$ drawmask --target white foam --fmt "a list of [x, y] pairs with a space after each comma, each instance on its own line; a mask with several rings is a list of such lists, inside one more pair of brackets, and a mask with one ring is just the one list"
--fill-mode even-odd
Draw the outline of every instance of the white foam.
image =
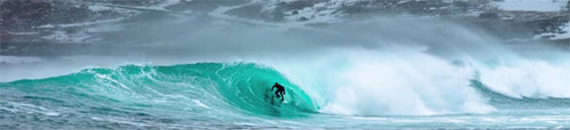
[[[570, 97], [569, 91], [570, 77], [570, 56], [569, 52], [553, 53], [547, 58], [536, 58], [524, 57], [499, 46], [488, 46], [499, 56], [491, 57], [470, 57], [469, 55], [453, 57], [463, 63], [459, 65], [448, 59], [427, 53], [425, 48], [419, 47], [400, 47], [377, 49], [363, 49], [353, 48], [331, 49], [326, 51], [309, 54], [302, 54], [303, 58], [281, 58], [277, 60], [257, 60], [263, 64], [267, 64], [274, 67], [285, 75], [289, 80], [303, 88], [321, 108], [320, 112], [338, 114], [363, 116], [370, 115], [431, 115], [465, 113], [484, 113], [495, 111], [494, 107], [489, 106], [473, 88], [470, 81], [474, 79], [478, 79], [489, 88], [503, 94], [514, 97], [534, 97], [538, 98], [551, 97]], [[486, 52], [485, 50], [481, 50], [475, 53]]]
[[[495, 91], [514, 97], [523, 97], [521, 96], [538, 98], [555, 97], [570, 97], [570, 87], [567, 86], [570, 85], [570, 54], [561, 54], [567, 56], [565, 61], [555, 63], [542, 60], [520, 59], [517, 61], [511, 59], [497, 65], [484, 65], [479, 67], [481, 75], [481, 81]], [[562, 56], [563, 59], [566, 56]]]
[[473, 69], [456, 67], [443, 60], [423, 53], [419, 50], [407, 50], [389, 49], [397, 51], [383, 52], [363, 49], [347, 50], [331, 50], [325, 57], [319, 57], [315, 59], [310, 59], [298, 65], [290, 62], [282, 64], [278, 63], [273, 64], [279, 71], [284, 73], [291, 81], [307, 89], [308, 93], [318, 93], [311, 95], [318, 102], [323, 102], [321, 112], [328, 113], [351, 115], [426, 115], [460, 113], [486, 113], [495, 109], [483, 103], [475, 91], [470, 86], [469, 80], [473, 78]]
[[111, 10], [112, 8], [107, 6], [95, 4], [93, 5], [88, 6], [88, 8], [92, 11], [98, 11]]
[[5, 110], [12, 112], [16, 112], [31, 113], [38, 113], [43, 114], [49, 116], [57, 116], [62, 115], [59, 113], [54, 111], [40, 106], [35, 106], [37, 105], [23, 103], [13, 102], [7, 102], [8, 105], [11, 105], [11, 107], [0, 107], [0, 109]]
[[199, 106], [204, 108], [211, 109], [211, 108], [206, 105], [199, 100], [194, 100], [196, 99], [192, 100], [195, 104]]
[[563, 32], [564, 33], [545, 33], [537, 35], [536, 35], [532, 38], [536, 39], [540, 39], [546, 36], [548, 36], [546, 37], [553, 36], [548, 39], [554, 40], [565, 39], [570, 39], [570, 23], [566, 23], [568, 24], [561, 26], [561, 28]]

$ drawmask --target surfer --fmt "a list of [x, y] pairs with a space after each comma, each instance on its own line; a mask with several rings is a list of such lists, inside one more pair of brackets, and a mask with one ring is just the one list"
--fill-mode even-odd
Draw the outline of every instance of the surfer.
[[[282, 98], [281, 101], [284, 101], [284, 97], [283, 95], [285, 94], [285, 90], [284, 87], [276, 82], [273, 86], [271, 90], [273, 91], [274, 88], [277, 88], [277, 91], [275, 91], [275, 95], [279, 98], [280, 97]], [[279, 95], [280, 94], [282, 95]]]

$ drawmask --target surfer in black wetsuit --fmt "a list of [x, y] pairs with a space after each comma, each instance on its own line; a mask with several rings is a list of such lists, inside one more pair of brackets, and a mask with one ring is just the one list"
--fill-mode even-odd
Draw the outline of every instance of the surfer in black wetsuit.
[[[284, 87], [276, 82], [273, 86], [271, 90], [273, 91], [274, 88], [277, 88], [277, 91], [275, 91], [275, 95], [279, 98], [280, 97], [282, 98], [281, 101], [284, 101], [284, 97], [283, 95], [285, 94], [285, 90]], [[280, 94], [282, 95], [279, 95]]]

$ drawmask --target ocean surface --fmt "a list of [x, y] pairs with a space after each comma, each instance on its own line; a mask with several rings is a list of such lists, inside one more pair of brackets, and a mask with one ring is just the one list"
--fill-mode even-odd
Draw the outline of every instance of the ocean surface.
[[[313, 128], [336, 129], [384, 129], [417, 128], [431, 129], [442, 128], [496, 128], [500, 129], [515, 128], [527, 128], [566, 129], [570, 128], [570, 98], [556, 98], [556, 92], [549, 96], [514, 96], [498, 91], [482, 82], [485, 73], [477, 73], [475, 77], [460, 82], [463, 86], [445, 83], [434, 85], [426, 82], [430, 79], [416, 77], [416, 81], [391, 81], [406, 78], [402, 77], [375, 81], [352, 79], [360, 76], [353, 76], [349, 71], [357, 71], [346, 65], [335, 74], [318, 73], [315, 82], [295, 83], [309, 79], [289, 79], [287, 74], [274, 67], [258, 63], [238, 62], [219, 63], [213, 62], [195, 63], [164, 66], [130, 64], [109, 68], [90, 67], [74, 73], [40, 79], [26, 79], [0, 83], [0, 128], [5, 129], [251, 129], [300, 129]], [[270, 89], [276, 81], [286, 87], [285, 102], [280, 102]], [[349, 82], [334, 81], [333, 74], [349, 80]], [[376, 82], [386, 82], [375, 88], [370, 86]], [[410, 86], [409, 82], [417, 82], [426, 86], [417, 87], [415, 83]], [[568, 91], [558, 93], [569, 95]], [[356, 74], [362, 75], [367, 73], [360, 72]], [[369, 69], [374, 72], [379, 69]], [[420, 72], [414, 72], [417, 77]], [[385, 85], [385, 89], [378, 89]]]

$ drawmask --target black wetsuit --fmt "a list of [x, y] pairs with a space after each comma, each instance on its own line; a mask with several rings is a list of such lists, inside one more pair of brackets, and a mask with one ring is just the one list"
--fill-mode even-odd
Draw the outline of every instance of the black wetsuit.
[[[272, 90], [275, 88], [277, 88], [277, 91], [275, 91], [275, 96], [276, 94], [278, 98], [280, 97], [282, 98], [281, 101], [284, 101], [284, 97], [283, 95], [285, 94], [285, 90], [283, 86], [277, 83], [275, 83], [272, 88]], [[282, 95], [279, 95], [280, 94]]]

